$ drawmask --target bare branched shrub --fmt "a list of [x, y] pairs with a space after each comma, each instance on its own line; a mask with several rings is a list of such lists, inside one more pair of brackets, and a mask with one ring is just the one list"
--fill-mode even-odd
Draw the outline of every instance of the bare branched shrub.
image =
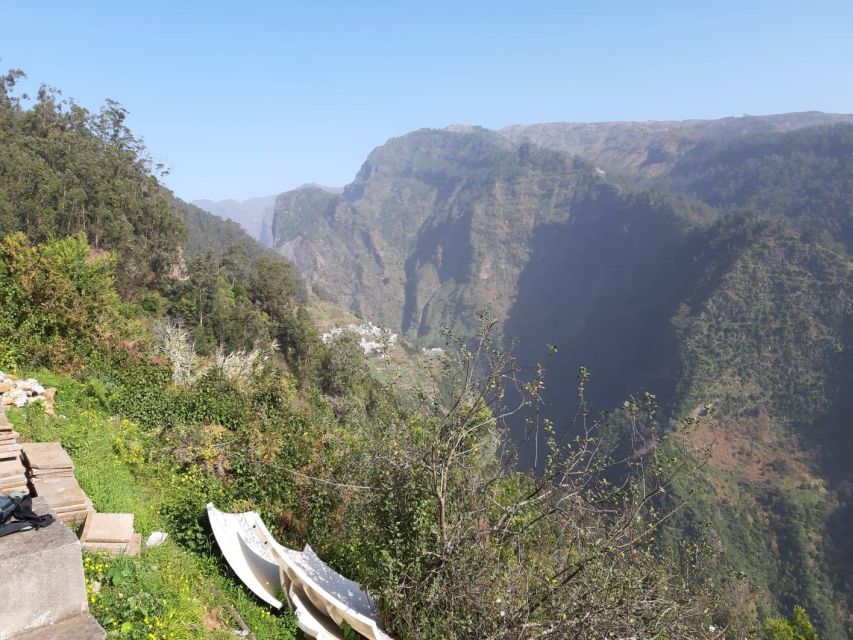
[[197, 380], [213, 367], [217, 369], [229, 380], [239, 385], [247, 385], [258, 372], [260, 368], [270, 361], [273, 355], [280, 348], [276, 340], [264, 346], [257, 345], [249, 351], [240, 350], [226, 353], [221, 349], [212, 361], [198, 356], [188, 331], [178, 322], [166, 319], [155, 324], [153, 333], [157, 341], [156, 352], [168, 360], [172, 368], [172, 380], [175, 385], [189, 384]]
[[[580, 370], [574, 422], [559, 428], [541, 417], [540, 395], [544, 385], [546, 367], [524, 373], [512, 354], [494, 344], [494, 323], [483, 317], [478, 341], [472, 347], [449, 335], [443, 387], [448, 393], [422, 393], [422, 405], [405, 419], [391, 424], [374, 424], [368, 437], [372, 463], [359, 466], [359, 484], [373, 488], [353, 494], [346, 533], [357, 558], [375, 558], [374, 564], [354, 568], [379, 599], [386, 627], [398, 638], [499, 639], [702, 639], [722, 637], [723, 630], [715, 626], [715, 590], [699, 574], [706, 550], [699, 544], [685, 546], [677, 558], [656, 549], [655, 534], [685, 503], [672, 492], [674, 480], [688, 478], [707, 461], [708, 448], [689, 452], [681, 438], [660, 432], [652, 395], [629, 400], [614, 419], [590, 414], [586, 397], [589, 372]], [[509, 427], [526, 421], [527, 442], [539, 451], [533, 471], [518, 464], [518, 446], [509, 436]]]
[[216, 357], [215, 365], [227, 379], [238, 385], [248, 385], [260, 367], [269, 361], [273, 353], [278, 350], [278, 343], [274, 340], [270, 345], [263, 347], [256, 345], [250, 351], [240, 350], [231, 352], [226, 354], [220, 349]]
[[153, 332], [157, 341], [156, 346], [157, 352], [168, 360], [172, 368], [172, 382], [177, 385], [191, 383], [197, 375], [199, 364], [199, 359], [195, 351], [195, 346], [189, 335], [188, 331], [178, 322], [169, 319], [165, 319], [158, 322], [155, 326]]

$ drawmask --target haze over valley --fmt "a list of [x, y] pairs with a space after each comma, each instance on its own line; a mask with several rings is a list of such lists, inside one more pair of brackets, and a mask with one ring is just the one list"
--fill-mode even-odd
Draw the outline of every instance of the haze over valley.
[[106, 640], [850, 640], [853, 635], [853, 46], [851, 2], [538, 3], [108, 3], [18, 3], [4, 8], [0, 78], [0, 640], [59, 638]]
[[[631, 394], [653, 392], [669, 421], [713, 405], [718, 446], [700, 487], [701, 498], [679, 522], [686, 530], [709, 521], [731, 567], [757, 577], [770, 598], [781, 603], [792, 594], [846, 592], [847, 572], [832, 559], [851, 557], [847, 461], [852, 455], [847, 387], [853, 382], [853, 262], [853, 115], [809, 112], [708, 121], [526, 125], [492, 131], [471, 125], [419, 130], [388, 141], [370, 153], [353, 181], [337, 192], [309, 184], [276, 197], [269, 244], [297, 267], [316, 296], [395, 333], [419, 348], [443, 347], [445, 327], [471, 339], [477, 335], [477, 311], [488, 308], [505, 339], [518, 338], [518, 355], [526, 365], [547, 359], [546, 344], [559, 347], [548, 369], [545, 412], [559, 425], [568, 424], [575, 409], [569, 398], [581, 365], [592, 371], [589, 396], [595, 408], [614, 410]], [[820, 488], [810, 525], [797, 534], [804, 487]], [[847, 596], [811, 606], [840, 631], [844, 625], [833, 610], [847, 606]], [[743, 522], [745, 513], [762, 513], [761, 519]], [[793, 572], [793, 567], [809, 565], [808, 573]]]

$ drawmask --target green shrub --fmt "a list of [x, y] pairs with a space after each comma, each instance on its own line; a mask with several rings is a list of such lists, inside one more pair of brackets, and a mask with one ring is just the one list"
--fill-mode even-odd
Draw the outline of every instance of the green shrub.
[[819, 640], [818, 636], [804, 608], [800, 606], [796, 606], [790, 619], [779, 617], [768, 618], [764, 623], [764, 636], [765, 640]]
[[85, 556], [84, 560], [91, 610], [111, 638], [148, 640], [231, 639], [237, 625], [228, 607], [233, 606], [259, 640], [295, 640], [295, 621], [289, 611], [275, 617], [224, 571], [207, 530], [205, 503], [211, 499], [226, 508], [230, 507], [229, 485], [202, 468], [189, 465], [181, 472], [169, 439], [157, 438], [134, 422], [109, 416], [93, 388], [107, 387], [114, 398], [127, 391], [106, 375], [82, 384], [43, 370], [28, 372], [47, 385], [57, 387], [57, 412], [62, 418], [49, 417], [38, 404], [11, 410], [8, 417], [27, 441], [60, 441], [74, 460], [77, 479], [100, 512], [132, 512], [135, 516], [135, 529], [145, 536], [157, 529], [171, 534], [166, 543], [134, 558], [107, 559], [101, 556]]
[[213, 369], [204, 374], [193, 386], [187, 388], [183, 397], [183, 416], [187, 424], [199, 425], [212, 424], [225, 426], [233, 429], [239, 426], [246, 417], [248, 398], [223, 376], [220, 371]]
[[222, 479], [215, 478], [200, 469], [193, 467], [184, 472], [172, 474], [162, 488], [159, 512], [164, 519], [175, 540], [192, 551], [207, 553], [212, 552], [210, 531], [207, 520], [206, 503], [213, 502], [221, 507], [227, 500], [227, 493]]
[[23, 234], [15, 233], [0, 241], [0, 341], [4, 346], [0, 354], [4, 367], [14, 363], [62, 367], [67, 367], [81, 360], [97, 346], [128, 338], [132, 332], [120, 312], [122, 306], [114, 287], [115, 261], [112, 256], [91, 256], [83, 236], [55, 240], [32, 246]]
[[194, 628], [206, 612], [205, 604], [196, 594], [197, 568], [188, 562], [180, 562], [180, 566], [175, 566], [175, 559], [168, 548], [158, 548], [147, 552], [141, 557], [127, 557], [109, 558], [103, 555], [85, 556], [84, 563], [90, 609], [112, 637], [116, 636], [130, 640], [151, 640], [155, 638], [198, 638], [198, 630]]

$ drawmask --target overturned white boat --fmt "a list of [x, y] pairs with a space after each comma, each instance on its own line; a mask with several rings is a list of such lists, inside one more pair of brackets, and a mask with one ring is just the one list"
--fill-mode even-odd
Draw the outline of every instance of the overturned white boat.
[[268, 604], [277, 609], [282, 607], [283, 603], [278, 596], [282, 593], [281, 570], [267, 538], [268, 531], [256, 512], [250, 512], [231, 514], [220, 511], [210, 502], [207, 506], [208, 516], [212, 530], [225, 560], [240, 579], [254, 594]]
[[392, 640], [379, 627], [376, 621], [374, 602], [357, 584], [332, 570], [308, 546], [301, 552], [284, 547], [275, 540], [256, 512], [232, 514], [221, 512], [211, 502], [207, 507], [209, 519], [218, 544], [227, 562], [247, 587], [260, 598], [275, 608], [282, 608], [285, 597], [295, 612], [300, 629], [308, 636], [320, 640], [343, 640], [342, 623], [346, 623], [354, 630], [369, 640]]

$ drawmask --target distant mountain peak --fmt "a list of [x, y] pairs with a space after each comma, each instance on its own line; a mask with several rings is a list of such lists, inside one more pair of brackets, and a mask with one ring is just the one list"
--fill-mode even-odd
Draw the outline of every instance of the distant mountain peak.
[[240, 201], [229, 199], [216, 201], [207, 199], [192, 200], [192, 204], [219, 217], [232, 220], [237, 223], [256, 240], [268, 245], [272, 237], [270, 233], [274, 205], [277, 195], [255, 197]]
[[309, 182], [301, 185], [295, 188], [295, 190], [308, 189], [318, 189], [330, 193], [335, 194], [342, 193], [344, 189], [343, 187], [332, 187], [324, 185], [319, 183], [313, 182]]

